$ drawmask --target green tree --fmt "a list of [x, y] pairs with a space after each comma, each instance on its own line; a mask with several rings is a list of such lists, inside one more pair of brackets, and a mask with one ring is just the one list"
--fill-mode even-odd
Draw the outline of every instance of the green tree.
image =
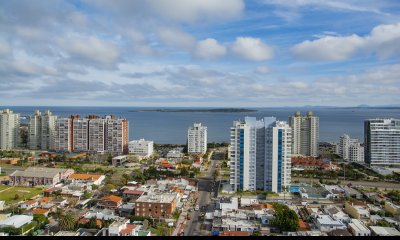
[[90, 192], [85, 190], [83, 194], [83, 198], [86, 199], [87, 199], [91, 198], [93, 194]]
[[61, 217], [59, 221], [59, 226], [61, 230], [67, 231], [71, 231], [75, 230], [77, 224], [77, 220], [76, 220], [75, 216], [70, 213], [66, 213], [65, 215], [61, 216]]
[[299, 226], [299, 220], [298, 216], [295, 211], [294, 211], [290, 209], [285, 205], [277, 203], [273, 203], [273, 207], [275, 211], [275, 217], [271, 222], [272, 225], [279, 228], [282, 231], [287, 231], [294, 232], [298, 230]]
[[145, 183], [146, 179], [145, 175], [139, 170], [135, 170], [133, 173], [133, 180], [134, 180], [143, 184]]
[[107, 158], [107, 162], [110, 164], [112, 164], [112, 156], [110, 153]]
[[391, 224], [388, 222], [384, 220], [380, 220], [379, 221], [378, 220], [376, 224], [377, 226], [386, 227], [391, 227]]
[[34, 214], [33, 216], [33, 220], [37, 222], [38, 223], [38, 227], [40, 228], [49, 223], [49, 221], [47, 217], [41, 214]]
[[96, 217], [92, 217], [87, 224], [86, 227], [90, 229], [96, 229], [97, 227], [96, 221], [97, 223]]
[[180, 175], [183, 176], [188, 176], [189, 174], [189, 172], [187, 168], [183, 167], [180, 171]]
[[172, 215], [175, 220], [178, 220], [180, 216], [181, 213], [179, 213], [181, 212], [176, 209], [173, 213], [173, 215]]

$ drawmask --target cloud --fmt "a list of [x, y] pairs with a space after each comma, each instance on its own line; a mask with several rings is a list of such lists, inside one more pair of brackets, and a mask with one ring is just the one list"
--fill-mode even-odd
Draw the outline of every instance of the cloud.
[[0, 39], [0, 56], [4, 56], [8, 55], [11, 51], [11, 48], [8, 42], [2, 39]]
[[400, 41], [400, 23], [395, 24], [381, 25], [374, 27], [369, 35], [362, 37], [355, 34], [348, 36], [324, 36], [321, 38], [313, 41], [307, 40], [294, 46], [291, 50], [296, 57], [307, 60], [316, 61], [320, 60], [329, 61], [340, 61], [349, 59], [355, 56], [359, 53], [375, 53], [382, 58], [387, 58], [391, 56], [398, 56], [400, 53], [400, 45], [398, 44]]
[[178, 29], [163, 27], [158, 30], [158, 34], [162, 42], [169, 46], [179, 49], [189, 50], [192, 49], [195, 44], [196, 41], [194, 37], [189, 34], [182, 31]]
[[201, 41], [197, 42], [194, 52], [194, 56], [201, 59], [205, 59], [208, 60], [220, 58], [226, 55], [226, 47], [218, 43], [215, 39], [209, 38], [206, 39]]
[[243, 0], [193, 0], [189, 1], [185, 0], [149, 0], [145, 1], [139, 0], [120, 0], [111, 2], [107, 0], [88, 0], [85, 2], [103, 9], [110, 10], [133, 17], [152, 18], [156, 16], [163, 18], [164, 20], [190, 23], [198, 21], [225, 20], [233, 19], [238, 17], [242, 14], [245, 5]]
[[103, 65], [104, 66], [114, 66], [118, 60], [120, 54], [119, 50], [113, 43], [106, 41], [100, 39], [94, 36], [85, 37], [81, 36], [77, 36], [66, 39], [59, 38], [57, 41], [60, 47], [67, 52], [71, 59], [72, 58], [82, 59], [83, 61], [87, 61]]
[[272, 58], [273, 56], [273, 49], [269, 46], [261, 41], [259, 38], [245, 37], [238, 37], [231, 47], [231, 51], [236, 55], [242, 58], [247, 60], [258, 61], [268, 60]]
[[255, 70], [256, 73], [259, 74], [264, 75], [270, 72], [269, 68], [266, 66], [258, 66]]

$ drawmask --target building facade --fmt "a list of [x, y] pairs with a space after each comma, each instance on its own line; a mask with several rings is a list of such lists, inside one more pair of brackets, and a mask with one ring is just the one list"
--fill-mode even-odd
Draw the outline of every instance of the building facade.
[[400, 167], [400, 119], [369, 119], [364, 121], [364, 142], [365, 158], [365, 162], [372, 166], [389, 166]]
[[51, 111], [47, 111], [42, 115], [41, 111], [36, 110], [34, 115], [30, 116], [29, 127], [29, 149], [38, 150], [38, 149], [43, 150], [47, 150], [54, 149], [55, 128], [56, 124], [57, 116], [52, 115]]
[[156, 194], [152, 193], [154, 194], [144, 195], [140, 196], [136, 201], [135, 210], [135, 216], [148, 217], [158, 219], [171, 218], [174, 211], [175, 211], [177, 198], [176, 194]]
[[144, 139], [139, 139], [141, 140], [137, 140], [131, 141], [129, 143], [129, 153], [145, 157], [148, 157], [152, 155], [154, 150], [154, 142], [152, 141], [147, 141]]
[[292, 130], [292, 154], [295, 155], [314, 156], [318, 156], [319, 127], [319, 117], [314, 116], [312, 112], [308, 112], [306, 116], [301, 116], [300, 112], [296, 112], [295, 115], [289, 118], [289, 123]]
[[20, 126], [20, 114], [14, 113], [10, 109], [0, 110], [0, 149], [3, 150], [9, 150], [17, 148], [19, 146], [20, 140], [19, 132]]
[[281, 192], [290, 186], [291, 174], [291, 148], [292, 132], [290, 127], [286, 122], [276, 121], [276, 117], [268, 117], [258, 120], [254, 117], [246, 117], [244, 121], [235, 121], [230, 131], [230, 138], [231, 142], [229, 150], [230, 166], [230, 183], [235, 192], [236, 190], [249, 191], [262, 190], [266, 191]]
[[74, 169], [69, 169], [47, 168], [40, 168], [30, 167], [22, 171], [18, 170], [11, 174], [10, 175], [10, 185], [27, 186], [48, 185], [53, 186], [60, 182], [61, 180], [66, 179], [72, 174], [74, 173]]
[[71, 152], [72, 150], [72, 119], [70, 118], [59, 118], [56, 120], [55, 129], [54, 146], [54, 150], [60, 152]]
[[194, 123], [194, 125], [188, 128], [188, 153], [206, 153], [207, 149], [207, 127], [202, 125], [201, 123]]
[[56, 122], [54, 146], [54, 150], [59, 151], [66, 151], [70, 152], [74, 151], [79, 152], [107, 152], [115, 154], [128, 154], [128, 139], [129, 127], [128, 122], [124, 119], [117, 119], [113, 116], [107, 116], [104, 118], [98, 118], [97, 116], [91, 115], [87, 118], [82, 118], [78, 115], [73, 115], [69, 118], [59, 118]]
[[343, 160], [347, 161], [356, 162], [360, 162], [364, 161], [364, 147], [359, 143], [358, 139], [354, 139], [350, 138], [350, 136], [346, 134], [343, 134], [339, 139], [339, 141], [337, 145], [337, 153]]

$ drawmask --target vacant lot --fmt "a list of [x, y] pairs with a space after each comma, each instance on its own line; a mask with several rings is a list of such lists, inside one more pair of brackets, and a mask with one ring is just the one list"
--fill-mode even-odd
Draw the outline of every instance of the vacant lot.
[[[22, 187], [4, 186], [0, 186], [0, 200], [2, 200], [6, 201], [6, 204], [10, 204], [25, 200], [30, 198], [43, 192], [43, 188], [26, 187]], [[16, 195], [18, 195], [17, 199]]]

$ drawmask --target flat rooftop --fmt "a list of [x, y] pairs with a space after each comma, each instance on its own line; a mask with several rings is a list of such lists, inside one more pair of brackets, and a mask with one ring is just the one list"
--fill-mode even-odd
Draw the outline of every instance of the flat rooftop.
[[152, 194], [148, 195], [143, 195], [139, 197], [136, 201], [136, 203], [142, 202], [151, 203], [172, 203], [176, 197], [176, 194]]
[[30, 167], [22, 171], [18, 170], [11, 174], [10, 176], [27, 177], [37, 177], [52, 178], [56, 175], [60, 173], [65, 173], [65, 172], [70, 169], [52, 168], [44, 168]]

